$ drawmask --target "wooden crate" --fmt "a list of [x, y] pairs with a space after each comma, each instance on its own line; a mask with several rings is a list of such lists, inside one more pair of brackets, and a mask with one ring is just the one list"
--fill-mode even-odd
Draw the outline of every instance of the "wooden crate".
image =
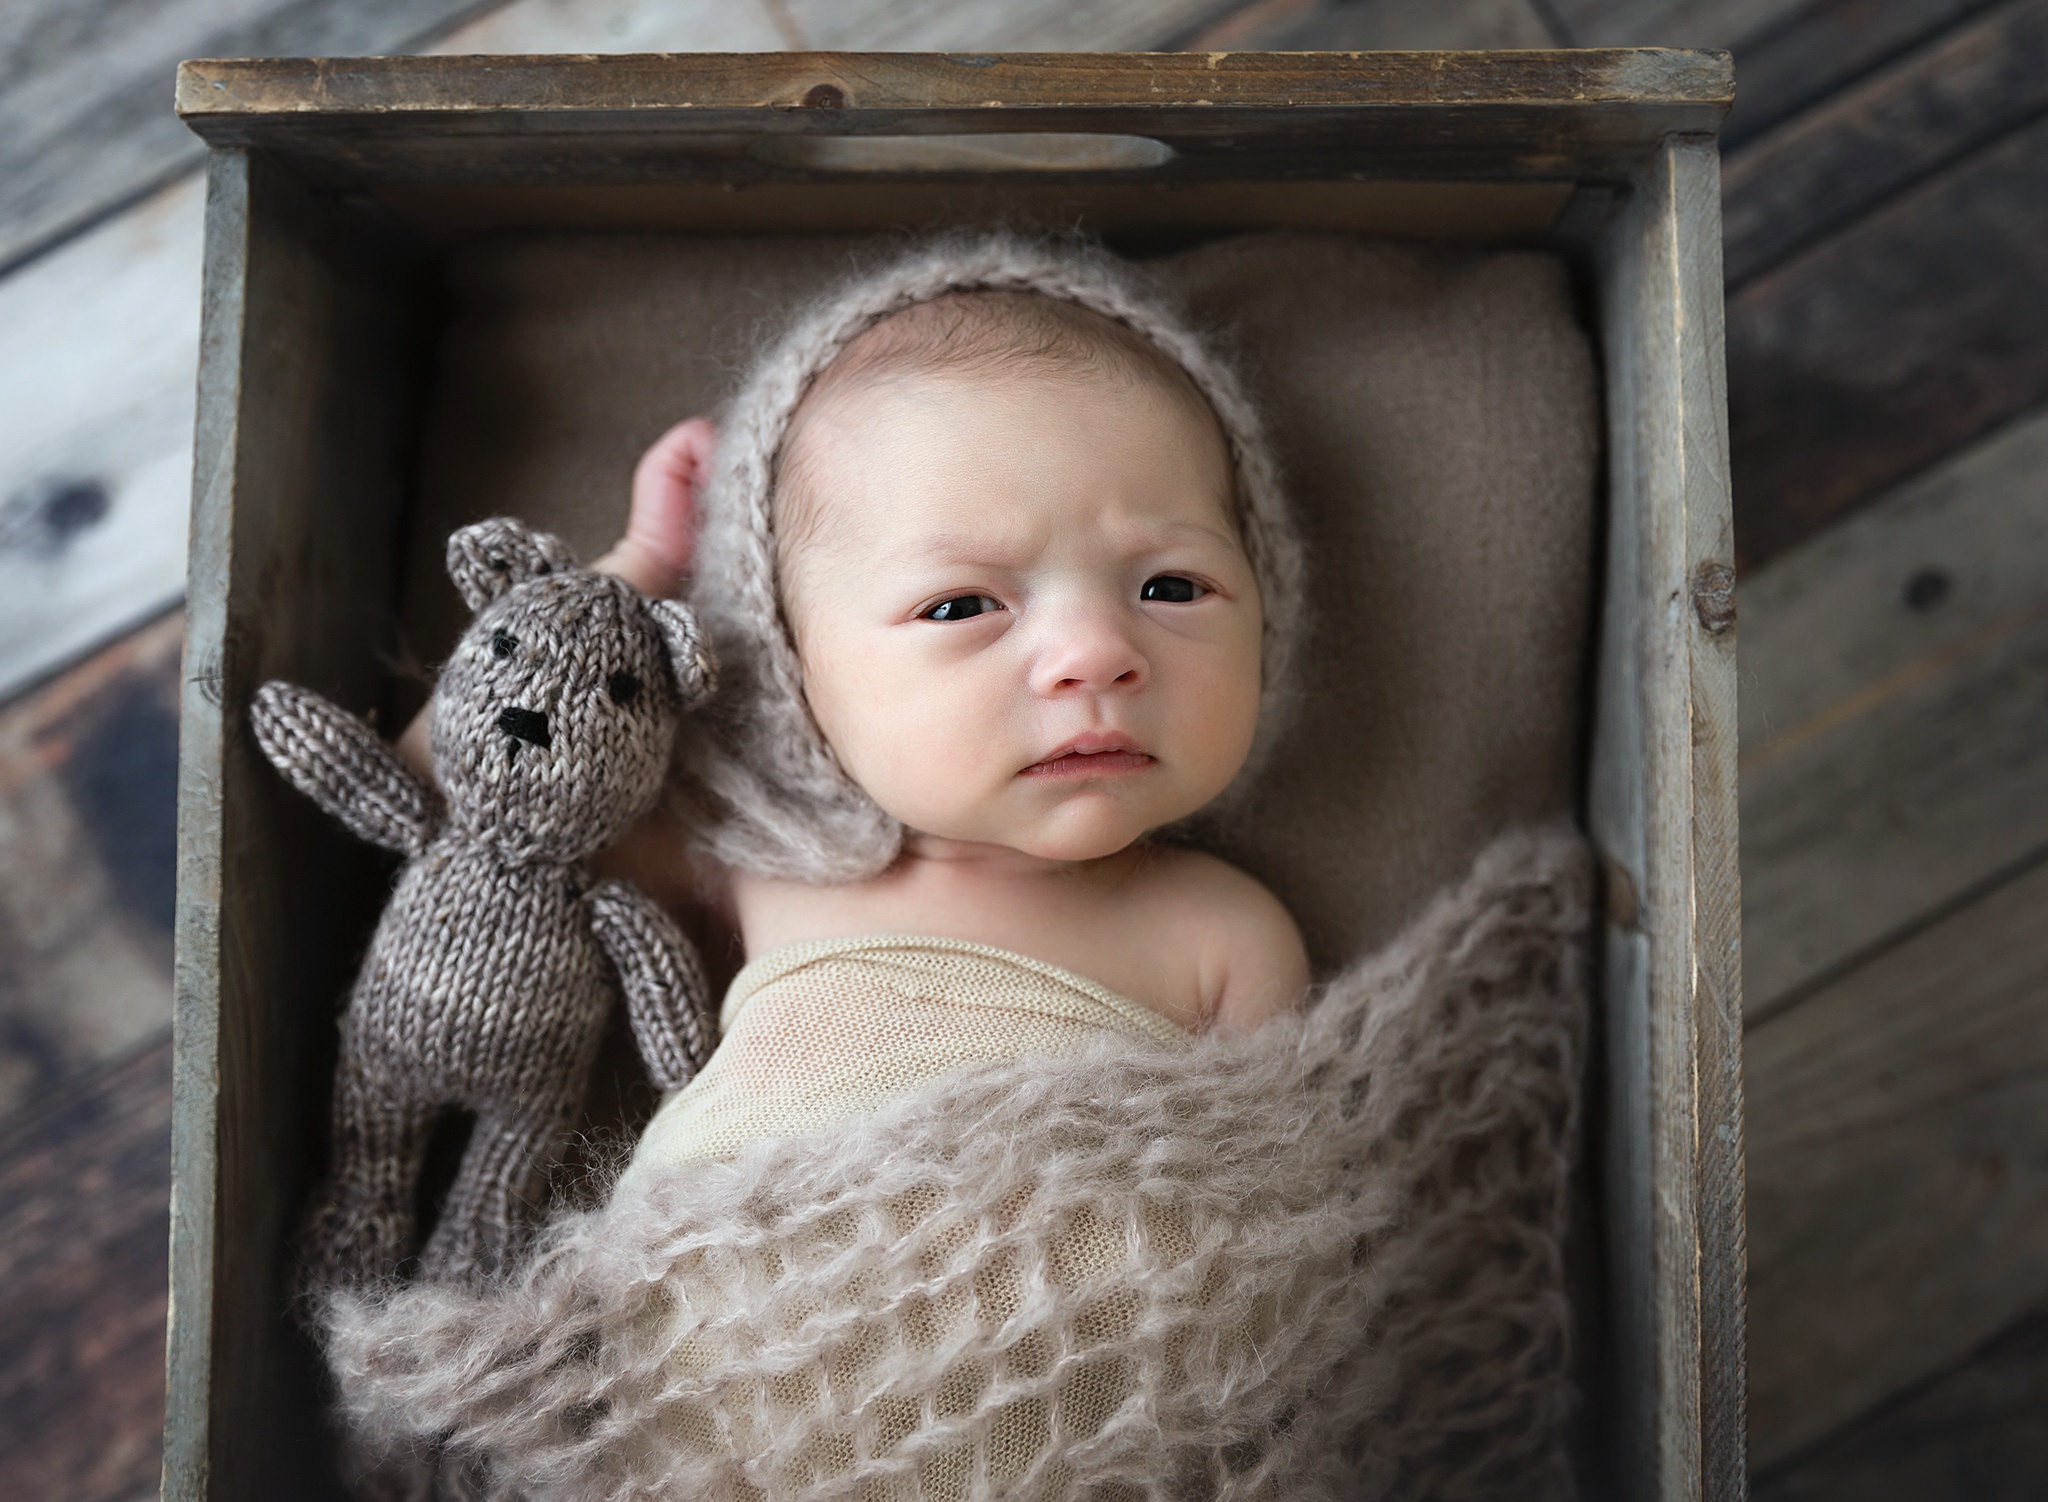
[[331, 1495], [309, 1363], [280, 1314], [280, 1248], [304, 1188], [332, 1004], [378, 899], [374, 863], [348, 854], [262, 765], [238, 720], [257, 681], [279, 674], [373, 697], [382, 672], [364, 624], [389, 606], [401, 553], [408, 438], [423, 400], [439, 248], [478, 231], [544, 227], [863, 228], [1078, 202], [1092, 227], [1127, 238], [1225, 228], [1303, 226], [1565, 247], [1585, 270], [1604, 366], [1608, 456], [1604, 564], [1585, 802], [1606, 871], [1604, 1153], [1597, 1169], [1606, 1245], [1602, 1441], [1615, 1495], [1637, 1500], [1745, 1496], [1742, 1179], [1732, 542], [1727, 474], [1716, 130], [1733, 94], [1726, 55], [1669, 51], [1467, 53], [1046, 55], [801, 54], [192, 62], [180, 70], [179, 112], [212, 146], [182, 748], [170, 1383], [166, 1499]]

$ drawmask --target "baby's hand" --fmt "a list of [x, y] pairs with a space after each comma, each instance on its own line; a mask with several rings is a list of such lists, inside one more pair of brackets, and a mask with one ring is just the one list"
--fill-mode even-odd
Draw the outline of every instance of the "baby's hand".
[[625, 536], [592, 567], [620, 576], [647, 594], [659, 597], [674, 596], [688, 573], [694, 550], [697, 502], [708, 476], [716, 440], [716, 425], [700, 415], [679, 423], [662, 435], [640, 459], [633, 477], [629, 515]]

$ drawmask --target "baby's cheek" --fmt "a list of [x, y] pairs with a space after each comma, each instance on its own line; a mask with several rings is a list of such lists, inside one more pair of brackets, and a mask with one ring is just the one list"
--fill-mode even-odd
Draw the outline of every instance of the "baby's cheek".
[[916, 825], [957, 802], [965, 793], [980, 763], [987, 758], [988, 716], [956, 689], [948, 675], [916, 657], [890, 651], [887, 645], [870, 643], [867, 649], [815, 660], [808, 689], [821, 729], [854, 780], [890, 813]]

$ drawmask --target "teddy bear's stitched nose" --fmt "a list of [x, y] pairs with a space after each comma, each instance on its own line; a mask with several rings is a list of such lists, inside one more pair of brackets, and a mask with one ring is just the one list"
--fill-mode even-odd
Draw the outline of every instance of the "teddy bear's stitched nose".
[[551, 745], [547, 716], [543, 713], [518, 707], [508, 707], [501, 712], [497, 722], [500, 729], [517, 738], [544, 748]]

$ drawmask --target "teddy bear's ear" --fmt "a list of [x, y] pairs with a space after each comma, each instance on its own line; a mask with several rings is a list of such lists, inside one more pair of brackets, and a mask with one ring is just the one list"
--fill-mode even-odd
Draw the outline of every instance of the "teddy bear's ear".
[[450, 535], [446, 563], [453, 582], [473, 612], [514, 586], [535, 578], [576, 567], [576, 559], [565, 543], [550, 534], [536, 531], [515, 519], [498, 517], [467, 526]]
[[689, 607], [673, 600], [659, 599], [648, 601], [648, 607], [662, 634], [682, 696], [684, 709], [692, 708], [710, 696], [716, 686], [716, 661], [709, 641]]

